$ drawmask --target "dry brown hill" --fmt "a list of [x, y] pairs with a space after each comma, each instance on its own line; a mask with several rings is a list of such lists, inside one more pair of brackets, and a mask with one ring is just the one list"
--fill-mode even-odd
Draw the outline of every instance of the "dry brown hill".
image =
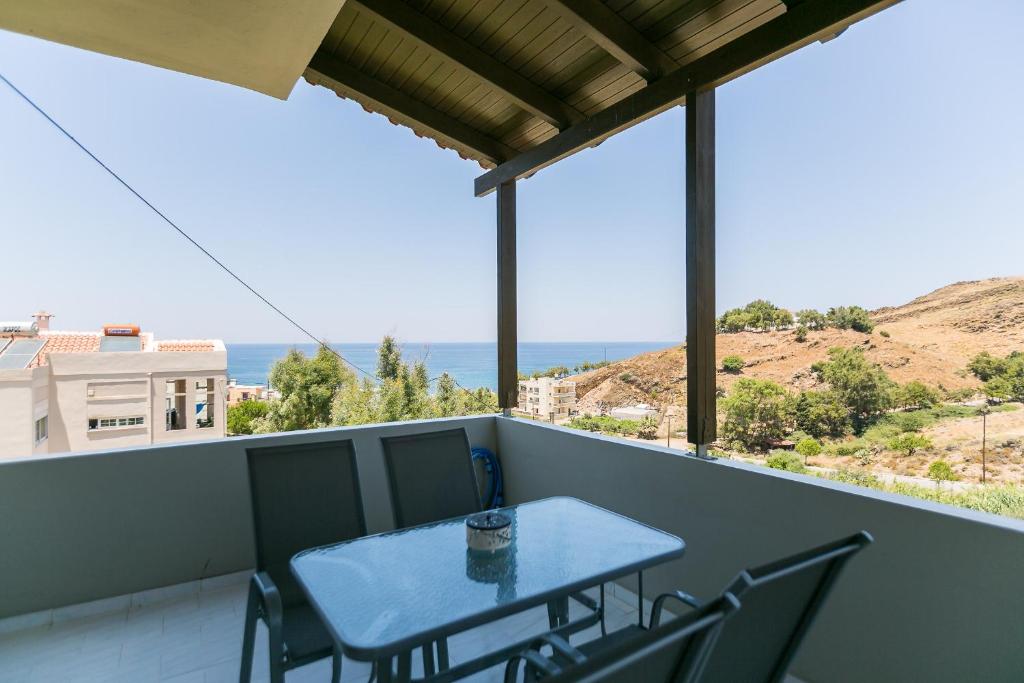
[[[1014, 349], [1024, 349], [1024, 278], [998, 278], [980, 281], [955, 283], [900, 306], [883, 308], [871, 313], [877, 325], [873, 334], [831, 329], [809, 333], [806, 342], [797, 342], [793, 331], [718, 334], [716, 355], [720, 366], [723, 357], [737, 354], [748, 364], [740, 374], [719, 372], [718, 384], [726, 389], [741, 376], [769, 379], [795, 390], [813, 388], [817, 383], [810, 365], [826, 358], [828, 349], [834, 346], [862, 346], [870, 360], [881, 365], [896, 382], [915, 380], [950, 389], [979, 386], [976, 380], [964, 372], [967, 361], [982, 349], [1003, 355]], [[602, 402], [609, 407], [645, 402], [659, 406], [685, 404], [686, 378], [685, 350], [680, 346], [636, 356], [575, 377], [580, 411], [597, 413]]]

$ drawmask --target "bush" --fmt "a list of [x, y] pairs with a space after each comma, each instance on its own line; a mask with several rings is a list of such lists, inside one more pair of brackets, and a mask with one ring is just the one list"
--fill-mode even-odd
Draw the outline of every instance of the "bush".
[[654, 440], [657, 436], [657, 423], [653, 417], [647, 416], [640, 421], [636, 434], [638, 438], [646, 440]]
[[834, 438], [844, 436], [849, 430], [850, 426], [849, 411], [840, 401], [837, 395], [833, 392], [811, 392], [800, 392], [795, 404], [794, 415], [797, 427], [808, 435], [819, 439], [827, 436]]
[[880, 330], [879, 332], [880, 336], [884, 337], [885, 338], [890, 338], [891, 336], [889, 332], [885, 330]]
[[722, 369], [727, 372], [736, 373], [740, 372], [745, 365], [745, 361], [737, 355], [729, 355], [722, 359]]
[[794, 336], [796, 341], [802, 343], [806, 341], [808, 334], [808, 329], [805, 325], [801, 323], [796, 329]]
[[908, 457], [913, 456], [916, 451], [933, 448], [933, 443], [929, 438], [915, 433], [905, 433], [890, 440], [887, 447], [891, 450], [903, 452]]
[[846, 348], [834, 347], [828, 351], [829, 360], [812, 366], [822, 380], [829, 384], [836, 396], [849, 410], [856, 428], [863, 429], [871, 420], [891, 407], [895, 385], [880, 366], [867, 360], [861, 347]]
[[801, 440], [797, 443], [795, 448], [796, 452], [805, 457], [813, 457], [818, 455], [823, 451], [821, 444], [816, 440], [812, 438], [806, 438]]
[[935, 481], [937, 485], [944, 481], [954, 481], [959, 479], [947, 461], [940, 459], [931, 463], [928, 469], [928, 476]]
[[799, 324], [807, 329], [816, 330], [821, 330], [827, 327], [828, 321], [825, 315], [814, 309], [805, 309], [797, 312], [796, 316]]
[[748, 449], [763, 449], [772, 441], [783, 437], [790, 429], [792, 418], [792, 399], [782, 386], [768, 380], [740, 378], [733, 386], [729, 395], [722, 403], [725, 415], [722, 432], [724, 438], [728, 441], [737, 443]]
[[269, 407], [267, 402], [256, 400], [245, 400], [235, 405], [228, 407], [227, 414], [227, 429], [228, 433], [237, 435], [252, 434], [255, 428], [254, 420], [266, 417]]
[[796, 473], [802, 473], [806, 471], [802, 458], [799, 454], [788, 451], [773, 451], [767, 456], [766, 463], [768, 467]]

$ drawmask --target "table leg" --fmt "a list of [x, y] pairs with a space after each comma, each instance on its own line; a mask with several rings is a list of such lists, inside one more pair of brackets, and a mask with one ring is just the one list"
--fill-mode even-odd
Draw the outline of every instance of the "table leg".
[[549, 620], [549, 626], [552, 629], [562, 626], [568, 623], [569, 617], [568, 597], [563, 597], [549, 601], [547, 605]]
[[377, 660], [376, 664], [377, 678], [379, 683], [391, 683], [392, 679], [392, 669], [391, 658], [385, 658]]
[[411, 652], [405, 652], [397, 656], [398, 663], [397, 666], [397, 673], [394, 679], [397, 683], [406, 683], [411, 681]]
[[638, 624], [640, 628], [644, 628], [644, 608], [643, 575], [643, 571], [638, 571]]
[[446, 637], [436, 641], [437, 650], [438, 668], [439, 671], [444, 671], [449, 669], [449, 660], [447, 640]]
[[424, 677], [427, 677], [435, 673], [434, 648], [434, 644], [431, 643], [422, 647], [423, 669]]

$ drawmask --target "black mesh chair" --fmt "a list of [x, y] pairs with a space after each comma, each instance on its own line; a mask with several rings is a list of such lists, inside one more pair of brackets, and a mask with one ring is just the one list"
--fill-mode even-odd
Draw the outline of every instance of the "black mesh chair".
[[[390, 490], [391, 504], [396, 527], [401, 529], [483, 511], [468, 435], [464, 428], [381, 438]], [[443, 639], [435, 642], [437, 650], [437, 667], [442, 670], [449, 667], [447, 641]], [[434, 673], [435, 660], [432, 646], [423, 646], [424, 676]]]
[[[744, 607], [723, 625], [720, 637], [708, 656], [700, 681], [714, 683], [753, 683], [782, 681], [803, 639], [847, 561], [874, 539], [866, 532], [862, 531], [854, 535], [753, 569], [743, 570], [722, 594], [737, 597]], [[632, 626], [578, 646], [578, 651], [585, 657], [592, 657], [610, 650], [630, 651], [646, 631], [638, 626]], [[673, 600], [700, 612], [708, 607], [691, 595], [679, 591], [658, 596], [653, 605], [650, 628], [657, 631], [666, 602]], [[674, 680], [667, 678], [649, 678], [652, 682]]]
[[257, 619], [262, 619], [269, 630], [270, 683], [283, 683], [285, 671], [333, 655], [333, 682], [340, 682], [341, 654], [335, 651], [332, 639], [290, 573], [289, 560], [298, 552], [309, 548], [364, 536], [366, 532], [354, 447], [351, 440], [247, 449], [258, 570], [251, 580], [245, 623], [240, 681], [246, 683], [250, 680]]
[[[525, 663], [524, 681], [542, 679], [547, 683], [634, 683], [640, 681], [647, 683], [694, 683], [699, 680], [706, 661], [724, 624], [741, 612], [739, 600], [728, 593], [685, 616], [649, 630], [639, 629], [631, 637], [612, 640], [615, 635], [606, 638], [606, 646], [588, 656], [585, 652], [570, 645], [567, 640], [552, 632], [536, 640], [528, 650], [510, 659], [506, 667], [505, 683], [513, 683], [519, 678], [519, 663]], [[541, 654], [545, 647], [550, 647], [550, 655]]]
[[468, 437], [465, 428], [454, 429], [381, 438], [390, 488], [391, 501], [396, 527], [401, 528], [419, 525], [482, 511], [482, 505]]

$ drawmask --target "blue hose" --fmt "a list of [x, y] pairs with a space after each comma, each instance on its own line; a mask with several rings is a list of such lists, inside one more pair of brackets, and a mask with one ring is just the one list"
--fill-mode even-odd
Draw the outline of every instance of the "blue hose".
[[496, 455], [487, 448], [475, 447], [471, 450], [473, 462], [481, 461], [489, 480], [487, 493], [482, 502], [485, 509], [500, 507], [504, 505], [502, 470]]

